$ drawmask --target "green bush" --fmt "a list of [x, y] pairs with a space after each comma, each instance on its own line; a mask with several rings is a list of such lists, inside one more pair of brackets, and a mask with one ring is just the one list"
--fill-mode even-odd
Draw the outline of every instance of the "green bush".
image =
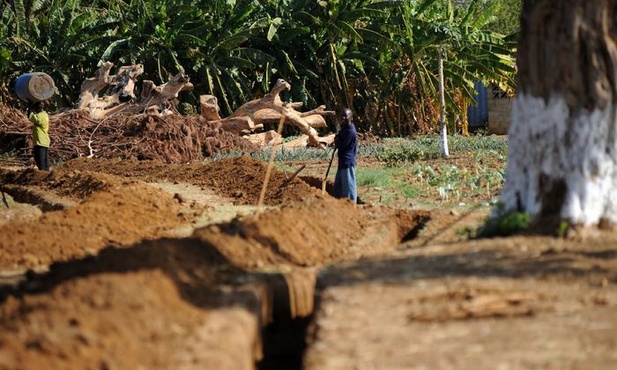
[[504, 213], [502, 204], [497, 204], [497, 216], [489, 218], [483, 227], [481, 227], [477, 234], [478, 238], [501, 236], [508, 236], [527, 230], [531, 225], [531, 215], [527, 212], [512, 212]]
[[[373, 152], [377, 159], [389, 167], [393, 167], [405, 162], [412, 163], [424, 160], [441, 158], [442, 154], [442, 145], [441, 138], [437, 135], [430, 135], [411, 140], [405, 139], [392, 139], [384, 140], [384, 145], [378, 149], [373, 149]], [[449, 151], [454, 152], [474, 152], [475, 159], [480, 163], [489, 156], [503, 159], [505, 163], [507, 152], [507, 139], [488, 136], [474, 136], [470, 137], [456, 136], [448, 136]]]
[[387, 147], [389, 148], [384, 148], [381, 152], [377, 154], [377, 159], [382, 162], [388, 167], [393, 167], [406, 162], [415, 162], [420, 160], [425, 159], [425, 153], [421, 150], [411, 147]]

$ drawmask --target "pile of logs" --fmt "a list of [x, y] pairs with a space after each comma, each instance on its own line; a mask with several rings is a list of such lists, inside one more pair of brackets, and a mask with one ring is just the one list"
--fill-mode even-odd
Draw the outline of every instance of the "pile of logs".
[[220, 124], [224, 130], [241, 135], [251, 135], [251, 137], [264, 137], [264, 140], [257, 139], [252, 141], [270, 144], [280, 142], [280, 135], [275, 132], [271, 132], [260, 134], [253, 134], [256, 130], [263, 129], [265, 123], [276, 123], [282, 120], [286, 124], [295, 125], [306, 136], [308, 145], [321, 147], [332, 142], [332, 136], [325, 138], [319, 137], [316, 128], [323, 128], [328, 127], [323, 115], [333, 115], [334, 111], [326, 111], [323, 105], [313, 110], [306, 112], [300, 112], [295, 109], [304, 105], [300, 102], [285, 103], [281, 100], [280, 93], [291, 88], [290, 84], [280, 78], [271, 91], [261, 98], [253, 100], [242, 105], [228, 117], [222, 119], [219, 114], [219, 108], [216, 97], [211, 95], [201, 95], [200, 100], [200, 107], [201, 115], [211, 122]]
[[[186, 74], [180, 73], [158, 87], [152, 81], [144, 80], [140, 95], [135, 94], [137, 78], [144, 72], [141, 64], [120, 67], [115, 74], [110, 74], [114, 63], [107, 62], [102, 64], [95, 76], [86, 80], [82, 84], [76, 108], [50, 115], [50, 134], [51, 140], [50, 155], [57, 160], [66, 160], [77, 157], [151, 159], [171, 163], [183, 163], [226, 152], [255, 152], [266, 146], [282, 145], [286, 147], [303, 146], [323, 147], [331, 143], [334, 135], [320, 137], [316, 129], [327, 127], [324, 117], [335, 113], [325, 110], [325, 105], [306, 112], [297, 111], [303, 103], [283, 102], [279, 93], [290, 89], [290, 84], [280, 78], [271, 91], [261, 98], [247, 102], [226, 118], [221, 117], [216, 97], [211, 95], [200, 95], [200, 114], [181, 115], [175, 108], [179, 94], [194, 88]], [[16, 110], [2, 113], [4, 120], [0, 121], [0, 143], [10, 144], [13, 151], [19, 142], [20, 157], [24, 160], [31, 160], [31, 124], [23, 113]], [[302, 134], [296, 139], [283, 144], [280, 129], [283, 124], [296, 126]], [[278, 124], [279, 130], [263, 132], [265, 125]]]
[[[303, 135], [293, 145], [307, 145], [321, 147], [332, 142], [333, 136], [320, 137], [316, 129], [328, 127], [323, 116], [335, 114], [334, 112], [325, 110], [325, 105], [306, 112], [297, 111], [303, 104], [299, 102], [284, 103], [280, 97], [280, 93], [291, 88], [290, 84], [283, 79], [279, 79], [271, 91], [261, 98], [250, 101], [242, 105], [228, 117], [222, 118], [216, 97], [212, 95], [200, 95], [200, 113], [209, 123], [227, 132], [242, 136], [261, 145], [274, 145], [282, 143], [279, 132], [256, 133], [264, 128], [264, 123], [276, 123], [282, 121], [286, 124], [296, 126]], [[158, 87], [151, 81], [144, 79], [142, 93], [137, 97], [134, 92], [136, 80], [143, 72], [143, 66], [139, 64], [120, 67], [115, 75], [109, 75], [114, 63], [106, 62], [99, 69], [96, 76], [88, 79], [82, 83], [77, 109], [88, 111], [91, 119], [100, 120], [119, 113], [130, 114], [144, 113], [150, 115], [175, 114], [173, 100], [177, 98], [180, 92], [194, 89], [187, 75], [181, 73], [177, 74], [168, 82]], [[100, 92], [105, 90], [106, 94], [101, 96]]]

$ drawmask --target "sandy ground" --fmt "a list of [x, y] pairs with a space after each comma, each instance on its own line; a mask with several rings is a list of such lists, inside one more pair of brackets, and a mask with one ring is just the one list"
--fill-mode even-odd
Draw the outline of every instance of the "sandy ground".
[[247, 156], [179, 165], [150, 161], [76, 159], [46, 172], [21, 167], [0, 169], [0, 184], [5, 197], [0, 206], [0, 369], [570, 369], [617, 369], [617, 239], [610, 231], [567, 240], [534, 236], [466, 241], [457, 230], [480, 224], [486, 215], [486, 208], [467, 213], [449, 204], [429, 211], [405, 204], [388, 207], [367, 195], [368, 204], [357, 205], [321, 193], [319, 179], [310, 175], [323, 173], [328, 160], [311, 162], [302, 176], [289, 181], [291, 172], [273, 171], [262, 207], [257, 206], [266, 165]]

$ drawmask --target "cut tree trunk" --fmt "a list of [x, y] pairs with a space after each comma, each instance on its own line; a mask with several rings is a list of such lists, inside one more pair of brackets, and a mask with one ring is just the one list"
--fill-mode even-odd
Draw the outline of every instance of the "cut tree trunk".
[[210, 123], [217, 124], [224, 130], [239, 135], [246, 135], [252, 133], [257, 129], [262, 129], [264, 125], [256, 124], [248, 117], [228, 117], [224, 119], [220, 117], [220, 110], [217, 98], [212, 95], [200, 95], [200, 108], [201, 116], [207, 119]]
[[268, 130], [270, 131], [255, 134], [247, 135], [246, 138], [250, 141], [261, 146], [274, 146], [282, 144], [282, 136], [273, 130]]
[[332, 115], [336, 112], [325, 110], [325, 105], [307, 112], [300, 112], [295, 110], [303, 105], [297, 102], [289, 103], [283, 102], [280, 97], [280, 93], [285, 90], [289, 90], [291, 86], [286, 81], [279, 79], [271, 91], [262, 98], [253, 100], [242, 105], [228, 117], [220, 118], [220, 111], [216, 97], [209, 95], [202, 95], [200, 99], [201, 115], [211, 122], [220, 124], [223, 129], [238, 134], [247, 134], [252, 133], [257, 129], [263, 128], [265, 123], [275, 123], [280, 121], [282, 115], [285, 116], [285, 123], [298, 127], [303, 134], [307, 135], [309, 144], [318, 147], [323, 147], [324, 142], [319, 136], [316, 128], [327, 127], [323, 115]]
[[521, 22], [521, 40], [517, 57], [518, 75], [518, 87], [513, 109], [513, 117], [508, 138], [508, 163], [505, 183], [501, 197], [502, 210], [506, 212], [517, 211], [529, 212], [536, 220], [555, 219], [574, 225], [590, 226], [617, 223], [617, 68], [617, 29], [614, 25], [617, 13], [614, 0], [524, 0]]
[[88, 108], [93, 101], [96, 101], [101, 90], [108, 87], [110, 78], [109, 73], [114, 64], [110, 62], [104, 62], [97, 72], [97, 76], [92, 78], [87, 79], [82, 83], [81, 88], [80, 96], [77, 103], [77, 109], [83, 109]]
[[[109, 75], [114, 63], [106, 62], [101, 65], [95, 77], [90, 78], [83, 82], [77, 108], [87, 111], [92, 119], [100, 120], [120, 112], [127, 114], [145, 113], [149, 115], [154, 115], [173, 110], [173, 102], [181, 91], [190, 90], [194, 87], [185, 74], [179, 73], [164, 85], [156, 86], [153, 81], [143, 80], [142, 93], [137, 97], [134, 92], [136, 78], [143, 73], [143, 66], [139, 64], [121, 67], [115, 75]], [[286, 81], [279, 79], [271, 91], [262, 98], [250, 101], [241, 106], [228, 117], [222, 119], [216, 97], [209, 95], [200, 96], [201, 115], [216, 127], [238, 135], [248, 135], [264, 128], [264, 124], [279, 122], [284, 115], [285, 123], [299, 128], [302, 133], [308, 137], [308, 144], [323, 148], [326, 141], [319, 137], [316, 128], [327, 127], [324, 115], [333, 115], [334, 111], [326, 111], [324, 105], [304, 113], [296, 110], [303, 105], [298, 102], [283, 102], [280, 97], [281, 92], [291, 87]], [[252, 139], [259, 142], [273, 141], [265, 137], [256, 136]]]
[[[121, 112], [132, 114], [143, 112], [147, 110], [151, 112], [155, 107], [160, 111], [171, 106], [170, 101], [178, 97], [178, 92], [190, 90], [194, 87], [190, 82], [188, 76], [182, 73], [178, 74], [165, 84], [157, 86], [151, 81], [147, 80], [143, 81], [143, 87], [141, 95], [137, 98], [134, 92], [136, 78], [143, 73], [143, 66], [139, 64], [120, 67], [116, 75], [108, 75], [114, 63], [106, 62], [98, 69], [97, 76], [86, 80], [82, 83], [79, 100], [76, 108], [88, 110], [92, 119], [101, 119], [116, 113]], [[98, 96], [104, 89], [107, 89], [105, 96]]]

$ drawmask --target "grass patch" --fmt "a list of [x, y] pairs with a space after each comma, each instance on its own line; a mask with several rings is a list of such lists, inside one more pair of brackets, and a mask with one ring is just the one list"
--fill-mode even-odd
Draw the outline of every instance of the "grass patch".
[[478, 231], [477, 238], [483, 238], [499, 236], [503, 237], [512, 235], [529, 229], [531, 225], [531, 217], [529, 213], [525, 212], [513, 212], [498, 216], [498, 217], [488, 219], [487, 223]]
[[[442, 147], [441, 138], [436, 135], [430, 135], [411, 140], [398, 138], [396, 139], [385, 139], [383, 145], [377, 148], [373, 147], [369, 148], [379, 161], [383, 162], [385, 166], [394, 167], [399, 166], [402, 162], [413, 163], [426, 160], [442, 158]], [[472, 136], [468, 137], [460, 136], [452, 136], [448, 138], [448, 146], [450, 152], [474, 152], [480, 156], [486, 155], [503, 157], [505, 159], [507, 152], [507, 140], [501, 137], [487, 136]]]
[[[359, 142], [358, 153], [359, 163], [356, 174], [359, 193], [363, 198], [396, 206], [411, 200], [411, 204], [432, 207], [444, 205], [449, 203], [464, 206], [478, 205], [487, 206], [495, 203], [504, 182], [507, 153], [507, 139], [502, 137], [474, 135], [469, 137], [457, 136], [448, 136], [450, 158], [442, 158], [441, 140], [438, 134], [413, 139], [397, 138], [388, 138], [370, 142]], [[293, 173], [302, 161], [318, 161], [322, 163], [329, 163], [333, 148], [322, 149], [307, 147], [303, 148], [277, 148], [275, 152], [275, 165], [278, 169]], [[271, 154], [270, 147], [250, 155], [267, 163]], [[238, 156], [242, 153], [230, 153], [219, 156], [223, 157]], [[336, 173], [336, 160], [330, 173]]]
[[505, 180], [505, 167], [507, 155], [507, 141], [504, 137], [482, 136], [465, 137], [461, 136], [449, 137], [450, 158], [442, 158], [441, 138], [437, 135], [433, 135], [411, 140], [398, 138], [380, 140], [378, 144], [370, 144], [363, 153], [373, 153], [371, 157], [377, 159], [383, 166], [368, 168], [358, 167], [358, 185], [361, 193], [378, 194], [381, 201], [401, 204], [407, 200], [411, 200], [412, 204], [433, 207], [450, 203], [459, 206], [489, 206], [495, 203]]
[[357, 176], [357, 185], [363, 187], [361, 186], [366, 186], [384, 188], [390, 188], [394, 186], [393, 173], [394, 172], [392, 169], [384, 168], [358, 168], [356, 176]]
[[[328, 148], [325, 150], [317, 148], [311, 147], [287, 148], [280, 147], [275, 149], [275, 155], [274, 160], [279, 162], [290, 161], [314, 159], [322, 160], [326, 158], [329, 160], [332, 154], [332, 148]], [[265, 148], [261, 150], [247, 155], [251, 156], [250, 157], [267, 162], [269, 162], [271, 154], [271, 148]], [[227, 153], [218, 153], [212, 156], [213, 160], [224, 158], [232, 158], [248, 154], [243, 152], [229, 152]]]
[[424, 190], [420, 187], [416, 186], [405, 185], [400, 188], [400, 190], [401, 194], [406, 198], [416, 198], [422, 195]]
[[400, 201], [403, 199], [415, 199], [425, 197], [427, 193], [427, 188], [421, 184], [418, 184], [408, 181], [408, 173], [405, 168], [393, 168], [389, 167], [375, 168], [364, 168], [360, 167], [357, 171], [357, 186], [365, 192], [379, 193], [380, 201], [384, 203]]

